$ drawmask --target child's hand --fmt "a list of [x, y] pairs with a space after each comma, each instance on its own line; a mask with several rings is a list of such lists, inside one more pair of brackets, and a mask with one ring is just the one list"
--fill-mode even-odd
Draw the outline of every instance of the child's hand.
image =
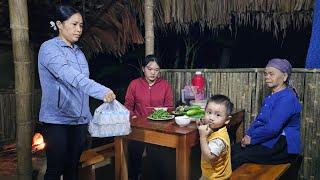
[[198, 128], [200, 125], [203, 125], [203, 123], [201, 119], [199, 120], [198, 121], [197, 119], [196, 124]]
[[208, 126], [210, 125], [203, 125], [201, 124], [197, 126], [199, 131], [200, 138], [206, 138], [212, 131], [212, 129]]

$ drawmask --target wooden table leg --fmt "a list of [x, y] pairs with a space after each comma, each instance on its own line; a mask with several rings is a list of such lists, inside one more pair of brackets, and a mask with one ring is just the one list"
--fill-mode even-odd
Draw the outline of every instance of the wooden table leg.
[[128, 176], [127, 161], [127, 150], [126, 141], [124, 137], [119, 136], [114, 138], [114, 142], [115, 158], [115, 179], [118, 180], [128, 180]]
[[178, 144], [176, 148], [176, 179], [179, 180], [188, 180], [190, 175], [189, 169], [190, 163], [190, 152], [191, 150], [189, 145], [188, 144], [188, 140], [186, 135], [184, 135], [178, 137]]

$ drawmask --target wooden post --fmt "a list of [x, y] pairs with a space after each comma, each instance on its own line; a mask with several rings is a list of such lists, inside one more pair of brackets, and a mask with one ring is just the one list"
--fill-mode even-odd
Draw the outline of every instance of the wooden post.
[[153, 14], [153, 6], [154, 8], [153, 0], [145, 0], [144, 3], [144, 8], [145, 14], [144, 12], [145, 18], [145, 49], [146, 47], [145, 54], [146, 56], [152, 54], [154, 54], [154, 39]]
[[29, 48], [28, 21], [27, 0], [9, 0], [10, 20], [10, 24], [12, 39], [13, 52], [15, 72], [16, 111], [16, 123], [17, 127], [16, 132], [17, 156], [18, 156], [17, 172], [19, 180], [31, 180], [32, 178], [31, 144], [31, 130], [32, 132], [31, 123], [31, 105], [32, 85], [31, 80], [32, 64], [30, 59]]

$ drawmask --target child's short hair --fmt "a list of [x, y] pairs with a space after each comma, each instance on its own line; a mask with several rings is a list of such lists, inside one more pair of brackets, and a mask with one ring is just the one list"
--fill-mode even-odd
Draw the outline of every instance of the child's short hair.
[[218, 94], [211, 96], [208, 100], [206, 106], [207, 107], [210, 102], [213, 102], [219, 104], [224, 104], [226, 106], [227, 110], [227, 114], [230, 115], [233, 110], [233, 104], [227, 96], [219, 94]]

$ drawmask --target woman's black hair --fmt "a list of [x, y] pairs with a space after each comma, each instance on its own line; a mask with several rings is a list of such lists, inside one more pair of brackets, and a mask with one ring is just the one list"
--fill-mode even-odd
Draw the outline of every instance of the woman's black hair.
[[81, 13], [79, 11], [71, 6], [67, 5], [60, 5], [56, 7], [54, 17], [54, 22], [58, 21], [62, 22], [67, 20], [73, 15], [77, 13]]
[[142, 67], [144, 67], [150, 62], [154, 61], [155, 62], [160, 66], [160, 61], [155, 55], [151, 54], [152, 55], [147, 55], [144, 59], [144, 61], [142, 63]]
[[51, 20], [53, 20], [50, 22], [51, 28], [51, 30], [50, 37], [54, 37], [58, 35], [59, 32], [57, 28], [56, 22], [59, 21], [62, 23], [63, 22], [67, 20], [73, 15], [77, 13], [81, 13], [79, 11], [71, 6], [67, 5], [59, 5], [57, 6], [56, 6], [53, 14], [54, 14]]
[[227, 110], [227, 114], [229, 115], [231, 114], [233, 110], [233, 106], [234, 106], [233, 104], [227, 96], [219, 94], [215, 95], [214, 95], [209, 98], [207, 102], [206, 107], [207, 107], [210, 102], [213, 102], [219, 104], [224, 104]]

